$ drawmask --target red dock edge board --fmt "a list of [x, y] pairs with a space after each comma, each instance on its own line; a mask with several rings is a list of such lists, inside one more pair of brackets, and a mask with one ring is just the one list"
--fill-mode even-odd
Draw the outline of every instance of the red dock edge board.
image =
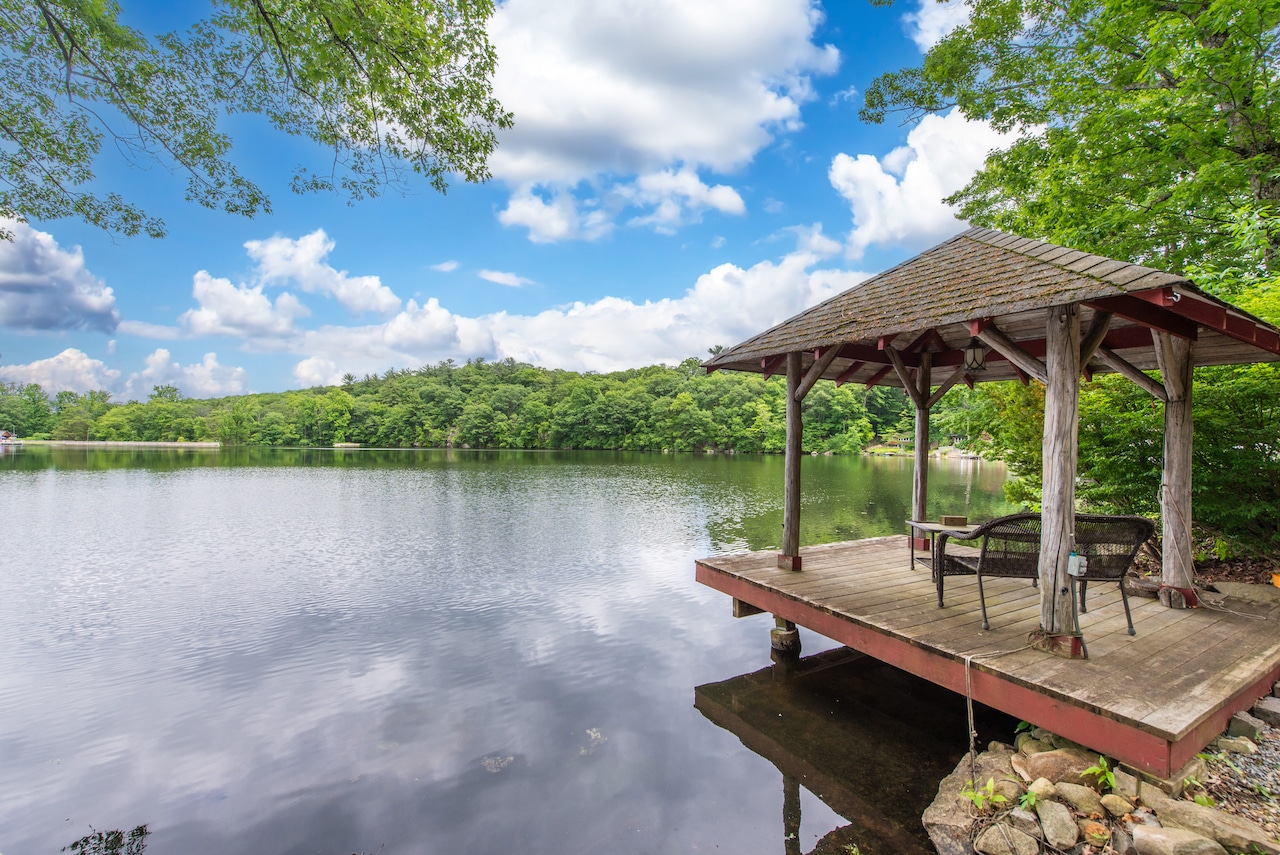
[[[974, 700], [1047, 729], [1153, 775], [1167, 779], [1180, 770], [1215, 737], [1224, 731], [1233, 713], [1250, 708], [1256, 699], [1268, 694], [1280, 675], [1280, 666], [1232, 697], [1175, 742], [992, 674], [976, 662], [971, 665], [970, 683]], [[965, 694], [965, 661], [865, 626], [696, 561], [696, 580], [698, 582], [959, 694]]]

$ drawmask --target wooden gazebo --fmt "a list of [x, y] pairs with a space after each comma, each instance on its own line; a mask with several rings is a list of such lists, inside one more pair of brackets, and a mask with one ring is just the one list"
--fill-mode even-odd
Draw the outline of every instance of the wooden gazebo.
[[1118, 371], [1164, 404], [1165, 437], [1161, 505], [1163, 521], [1162, 601], [1175, 607], [1194, 600], [1191, 531], [1192, 369], [1197, 366], [1280, 360], [1280, 330], [1201, 290], [1184, 277], [1040, 241], [974, 227], [857, 286], [714, 356], [705, 368], [787, 375], [787, 410], [784, 530], [778, 567], [801, 571], [799, 534], [802, 401], [818, 380], [901, 386], [917, 409], [912, 519], [925, 520], [930, 408], [954, 385], [1004, 380], [1037, 381], [1046, 386], [1040, 587], [1041, 625], [1047, 647], [1067, 655], [1078, 655], [1080, 646], [1072, 631], [1070, 599], [1050, 595], [1066, 586], [1075, 501], [1079, 377]]

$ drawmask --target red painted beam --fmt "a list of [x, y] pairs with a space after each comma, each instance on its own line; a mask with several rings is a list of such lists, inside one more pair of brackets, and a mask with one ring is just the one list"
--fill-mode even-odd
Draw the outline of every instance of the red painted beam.
[[969, 321], [970, 333], [971, 337], [975, 337], [983, 330], [990, 325], [993, 319], [991, 318], [983, 318]]
[[[1093, 712], [1049, 693], [1013, 682], [987, 669], [981, 662], [973, 662], [969, 675], [973, 699], [1097, 750], [1159, 777], [1168, 777], [1182, 767], [1172, 765], [1175, 744], [1159, 736]], [[695, 579], [703, 584], [962, 695], [966, 686], [964, 660], [917, 645], [845, 616], [841, 616], [697, 562]], [[1176, 747], [1193, 755], [1208, 741], [1188, 747], [1200, 735], [1198, 731], [1181, 739]]]
[[761, 359], [761, 367], [766, 380], [778, 371], [777, 370], [786, 362], [786, 354], [782, 354], [771, 357], [765, 357]]
[[[1199, 324], [1246, 343], [1261, 347], [1274, 353], [1280, 353], [1280, 349], [1269, 346], [1277, 337], [1266, 327], [1248, 318], [1229, 312], [1226, 307], [1188, 295], [1178, 293], [1169, 288], [1135, 292], [1134, 296], [1165, 308], [1170, 312], [1190, 319]], [[1261, 333], [1268, 343], [1262, 345], [1259, 340]]]
[[855, 361], [843, 372], [834, 380], [835, 384], [838, 388], [850, 380], [866, 363], [862, 361]]
[[1196, 322], [1132, 294], [1118, 296], [1087, 301], [1086, 305], [1097, 310], [1107, 311], [1136, 323], [1194, 341], [1197, 336]]
[[869, 388], [875, 385], [888, 374], [894, 370], [892, 365], [886, 366], [875, 373], [864, 382], [864, 385]]
[[1233, 715], [1237, 712], [1250, 709], [1258, 699], [1270, 694], [1274, 685], [1280, 678], [1280, 665], [1253, 684], [1225, 701], [1222, 707], [1174, 743], [1172, 747], [1171, 766], [1174, 771], [1181, 770], [1201, 749], [1195, 746], [1203, 746], [1226, 730]]

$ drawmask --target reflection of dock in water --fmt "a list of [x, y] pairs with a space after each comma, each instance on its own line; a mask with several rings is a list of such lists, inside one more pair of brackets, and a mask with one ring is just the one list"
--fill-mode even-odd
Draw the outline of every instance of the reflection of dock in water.
[[851, 824], [831, 831], [817, 845], [813, 853], [846, 853], [848, 844], [856, 844], [865, 855], [924, 855], [933, 851], [919, 818], [936, 793], [937, 783], [954, 768], [966, 749], [968, 728], [963, 698], [845, 647], [695, 689], [695, 707], [714, 723], [736, 735], [746, 747], [773, 763], [782, 772], [785, 855], [800, 855], [800, 785], [811, 792]]

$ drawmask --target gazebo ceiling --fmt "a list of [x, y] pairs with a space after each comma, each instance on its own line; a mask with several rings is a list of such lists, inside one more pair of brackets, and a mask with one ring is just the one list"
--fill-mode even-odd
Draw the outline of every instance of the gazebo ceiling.
[[[932, 366], [954, 368], [964, 363], [962, 350], [978, 332], [1011, 340], [1031, 357], [1044, 358], [1047, 311], [1053, 306], [1080, 303], [1083, 328], [1088, 329], [1101, 312], [1112, 316], [1101, 349], [1144, 371], [1158, 368], [1152, 331], [1196, 340], [1194, 364], [1203, 366], [1280, 360], [1280, 330], [1200, 290], [1184, 277], [994, 230], [972, 228], [717, 355], [703, 364], [709, 370], [728, 369], [770, 374], [783, 371], [787, 352], [803, 352], [805, 369], [835, 346], [840, 349], [820, 376], [837, 381], [901, 386], [901, 380], [884, 349], [892, 345], [908, 368], [919, 365], [923, 351], [930, 352]], [[966, 383], [1028, 378], [1027, 374], [994, 349], [987, 352], [986, 370], [963, 374]], [[1114, 368], [1096, 359], [1087, 366], [1090, 373], [1110, 372]]]

